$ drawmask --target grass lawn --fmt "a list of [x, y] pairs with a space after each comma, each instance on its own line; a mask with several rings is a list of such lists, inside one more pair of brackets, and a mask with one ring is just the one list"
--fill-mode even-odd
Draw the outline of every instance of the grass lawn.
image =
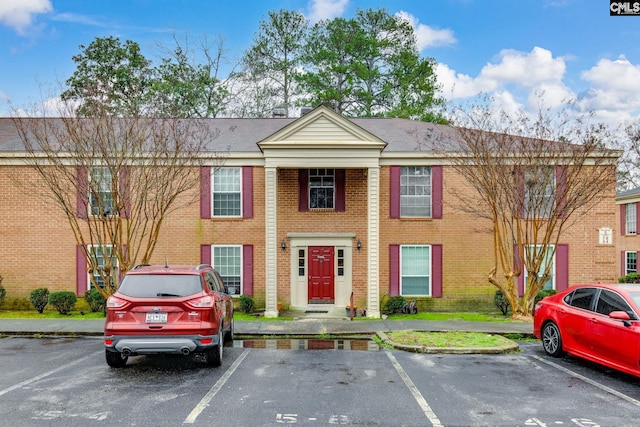
[[448, 347], [481, 348], [492, 348], [508, 344], [512, 342], [503, 336], [484, 333], [470, 332], [433, 332], [411, 331], [396, 331], [392, 332], [388, 332], [387, 336], [393, 341], [400, 344], [415, 346], [420, 346], [441, 348]]

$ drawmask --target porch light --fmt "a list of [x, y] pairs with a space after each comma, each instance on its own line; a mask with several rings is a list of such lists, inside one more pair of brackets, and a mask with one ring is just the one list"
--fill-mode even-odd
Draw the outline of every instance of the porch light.
[[356, 247], [359, 252], [362, 246], [361, 242], [358, 238], [357, 245]]
[[287, 246], [286, 247], [286, 243], [284, 239], [283, 239], [280, 246], [281, 246], [282, 251], [285, 251]]

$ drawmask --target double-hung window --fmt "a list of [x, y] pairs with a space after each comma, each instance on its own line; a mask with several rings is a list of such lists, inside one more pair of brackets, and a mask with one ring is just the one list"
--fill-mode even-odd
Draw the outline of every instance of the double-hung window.
[[632, 273], [637, 273], [637, 252], [635, 251], [626, 251], [625, 254], [625, 266], [624, 275], [626, 275]]
[[241, 195], [242, 185], [242, 169], [239, 167], [222, 167], [215, 170], [212, 175], [212, 199], [213, 207], [212, 211], [214, 217], [242, 217], [242, 199]]
[[103, 289], [105, 286], [105, 282], [103, 276], [105, 276], [105, 269], [110, 269], [111, 286], [114, 286], [117, 278], [119, 269], [118, 262], [115, 251], [114, 251], [112, 246], [108, 245], [100, 246], [102, 245], [92, 245], [88, 247], [89, 254], [92, 259], [92, 263], [97, 267], [90, 273], [93, 277], [94, 281], [92, 282], [90, 277], [88, 278], [89, 288], [91, 287], [93, 282]]
[[400, 213], [401, 217], [419, 217], [428, 218], [432, 217], [432, 176], [430, 167], [402, 167], [400, 171]]
[[636, 217], [637, 219], [636, 204], [634, 203], [625, 204], [625, 234], [632, 235], [637, 234]]
[[432, 276], [431, 267], [431, 245], [402, 245], [400, 248], [400, 293], [404, 296], [432, 296], [431, 286]]
[[536, 167], [526, 168], [524, 173], [525, 195], [524, 201], [526, 214], [530, 218], [548, 218], [552, 215], [555, 205], [555, 167], [540, 166]]
[[[540, 267], [538, 273], [538, 277], [541, 279], [545, 271], [549, 266], [549, 278], [546, 280], [542, 289], [547, 290], [555, 289], [555, 265], [554, 246], [552, 245], [544, 246], [546, 245], [530, 245], [525, 248], [529, 252], [524, 256], [531, 260], [536, 259], [541, 259]], [[525, 285], [528, 281], [527, 278], [529, 274], [527, 269], [525, 267]]]
[[114, 197], [113, 193], [114, 185], [114, 180], [110, 168], [106, 167], [92, 167], [89, 171], [89, 192], [88, 197], [91, 216], [108, 216], [115, 215]]
[[228, 289], [229, 295], [242, 295], [242, 245], [213, 245], [212, 248], [213, 265], [219, 273]]
[[335, 169], [309, 169], [309, 207], [312, 209], [333, 209], [335, 205]]

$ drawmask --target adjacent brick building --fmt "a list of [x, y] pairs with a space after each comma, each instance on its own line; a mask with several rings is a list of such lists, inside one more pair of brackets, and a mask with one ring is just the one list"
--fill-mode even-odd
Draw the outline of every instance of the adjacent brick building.
[[[455, 207], [451, 191], [470, 191], [464, 180], [434, 148], [432, 139], [452, 134], [447, 126], [401, 119], [368, 118], [347, 119], [321, 106], [298, 119], [207, 119], [211, 129], [219, 132], [211, 151], [226, 151], [222, 168], [214, 162], [199, 168], [200, 186], [194, 189], [201, 202], [173, 213], [164, 224], [154, 255], [154, 263], [188, 264], [210, 263], [219, 269], [234, 293], [252, 295], [268, 316], [277, 316], [277, 303], [311, 311], [348, 305], [352, 292], [356, 304], [374, 318], [380, 315], [381, 303], [391, 294], [419, 300], [422, 308], [441, 311], [492, 307], [495, 288], [486, 281], [493, 264], [491, 234], [484, 231], [491, 225]], [[8, 298], [26, 298], [32, 289], [45, 286], [52, 290], [75, 290], [80, 297], [88, 287], [88, 273], [65, 218], [44, 195], [36, 173], [20, 161], [24, 154], [11, 119], [0, 119], [0, 268]], [[617, 222], [615, 188], [606, 188], [593, 209], [565, 232], [554, 261], [553, 285], [557, 290], [579, 282], [612, 281], [617, 277], [615, 236], [605, 230], [614, 230]]]

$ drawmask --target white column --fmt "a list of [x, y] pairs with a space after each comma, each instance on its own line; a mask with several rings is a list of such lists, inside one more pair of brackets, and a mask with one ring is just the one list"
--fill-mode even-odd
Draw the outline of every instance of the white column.
[[277, 168], [273, 167], [265, 167], [265, 227], [266, 231], [265, 242], [266, 246], [265, 255], [266, 272], [265, 295], [266, 300], [265, 317], [269, 317], [273, 318], [278, 317], [277, 302], [277, 259], [278, 255], [277, 250], [279, 246], [277, 236]]
[[380, 195], [379, 191], [380, 183], [380, 167], [368, 168], [368, 199], [367, 250], [368, 257], [367, 264], [367, 278], [368, 282], [367, 291], [367, 317], [380, 318], [379, 283], [379, 233]]

